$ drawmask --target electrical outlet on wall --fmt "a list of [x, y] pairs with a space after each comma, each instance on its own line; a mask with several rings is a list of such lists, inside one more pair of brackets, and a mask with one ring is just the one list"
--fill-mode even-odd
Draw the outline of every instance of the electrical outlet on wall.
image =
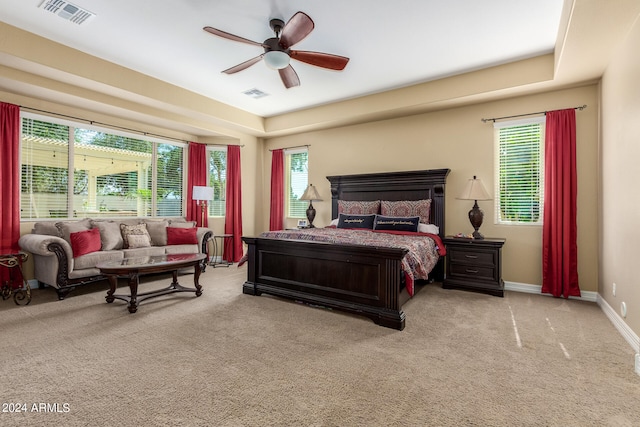
[[613, 296], [616, 296], [616, 284], [614, 281], [612, 287], [612, 292]]
[[639, 376], [640, 374], [640, 353], [636, 353], [635, 356], [635, 371]]

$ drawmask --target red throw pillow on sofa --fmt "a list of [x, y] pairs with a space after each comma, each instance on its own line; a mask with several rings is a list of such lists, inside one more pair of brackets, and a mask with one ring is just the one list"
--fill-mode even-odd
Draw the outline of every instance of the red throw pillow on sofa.
[[87, 230], [70, 233], [70, 241], [74, 257], [78, 257], [83, 255], [101, 250], [101, 245], [100, 232], [98, 228], [95, 228]]
[[183, 228], [167, 227], [167, 245], [194, 244], [198, 243], [196, 234], [197, 230], [196, 228]]

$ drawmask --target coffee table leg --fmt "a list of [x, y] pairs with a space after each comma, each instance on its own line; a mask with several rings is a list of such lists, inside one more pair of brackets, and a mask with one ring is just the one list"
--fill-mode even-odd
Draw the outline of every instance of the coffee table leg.
[[116, 290], [117, 286], [117, 276], [112, 275], [108, 275], [108, 279], [110, 287], [109, 291], [107, 292], [106, 301], [108, 303], [113, 303], [115, 299], [113, 296]]
[[173, 280], [171, 286], [174, 288], [176, 288], [178, 284], [179, 286], [178, 277], [178, 271], [176, 270], [175, 269], [172, 273]]
[[199, 262], [195, 264], [194, 279], [194, 283], [196, 290], [196, 296], [198, 297], [202, 295], [202, 287], [199, 283], [199, 279], [201, 272], [202, 268]]
[[137, 293], [139, 281], [139, 276], [136, 272], [129, 275], [130, 300], [130, 302], [127, 310], [131, 313], [135, 313], [137, 310]]

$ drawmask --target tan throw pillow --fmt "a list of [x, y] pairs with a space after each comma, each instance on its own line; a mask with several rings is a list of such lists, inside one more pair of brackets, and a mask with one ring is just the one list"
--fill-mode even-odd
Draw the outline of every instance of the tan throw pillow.
[[91, 226], [90, 220], [87, 218], [81, 220], [57, 222], [56, 226], [60, 232], [60, 236], [64, 239], [69, 243], [71, 243], [70, 234], [75, 232], [89, 230]]
[[151, 239], [151, 244], [154, 246], [167, 246], [167, 233], [166, 229], [169, 224], [167, 220], [145, 220], [146, 226]]
[[146, 224], [142, 223], [143, 224], [132, 225], [120, 224], [120, 227], [124, 245], [124, 248], [130, 248], [151, 247], [151, 239], [149, 233], [148, 233]]
[[102, 250], [118, 250], [123, 248], [123, 238], [121, 232], [119, 223], [112, 221], [92, 221], [91, 223], [93, 228], [99, 229], [101, 241]]

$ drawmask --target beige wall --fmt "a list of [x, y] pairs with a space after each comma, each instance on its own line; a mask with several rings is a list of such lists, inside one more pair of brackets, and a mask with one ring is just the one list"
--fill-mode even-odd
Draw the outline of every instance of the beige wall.
[[[637, 222], [640, 217], [640, 194], [636, 187], [639, 181], [638, 172], [640, 160], [640, 55], [640, 23], [636, 22], [625, 43], [615, 52], [602, 80], [602, 134], [600, 172], [601, 178], [601, 199], [600, 222], [601, 231], [599, 293], [618, 314], [622, 316], [621, 303], [625, 301], [628, 314], [624, 320], [636, 335], [640, 335], [640, 277], [636, 263], [640, 260], [640, 248], [637, 243], [640, 239], [640, 229]], [[616, 282], [616, 296], [613, 295], [613, 282]]]
[[[317, 213], [314, 223], [319, 226], [327, 225], [330, 220], [330, 186], [325, 177], [332, 175], [441, 168], [451, 168], [447, 183], [446, 206], [446, 234], [473, 231], [466, 215], [473, 203], [455, 199], [468, 179], [475, 175], [483, 180], [489, 192], [494, 191], [493, 128], [492, 123], [483, 123], [480, 118], [486, 118], [566, 108], [587, 104], [588, 108], [577, 113], [578, 173], [578, 220], [579, 274], [581, 289], [595, 292], [597, 288], [598, 267], [597, 256], [597, 178], [598, 106], [597, 85], [583, 87], [480, 104], [389, 120], [270, 139], [266, 143], [266, 149], [272, 149], [309, 144], [309, 181], [317, 186], [324, 201], [314, 203]], [[494, 225], [493, 202], [478, 202], [486, 214], [481, 230], [485, 236], [505, 237], [507, 242], [503, 250], [503, 278], [508, 282], [541, 285], [541, 227]], [[270, 155], [264, 155], [262, 193], [269, 194]], [[263, 215], [261, 226], [264, 231], [268, 228], [268, 215]], [[264, 197], [262, 211], [268, 213], [268, 197]]]

